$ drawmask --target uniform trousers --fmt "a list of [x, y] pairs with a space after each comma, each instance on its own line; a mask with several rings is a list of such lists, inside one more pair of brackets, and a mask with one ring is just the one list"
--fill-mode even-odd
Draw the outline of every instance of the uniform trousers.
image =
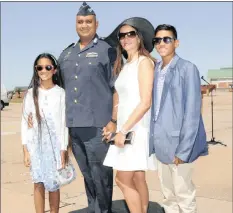
[[69, 133], [71, 138], [72, 146], [72, 150], [75, 158], [78, 164], [84, 178], [85, 187], [88, 203], [88, 213], [111, 213], [113, 185], [113, 172], [112, 168], [104, 166], [103, 163], [104, 160], [109, 147], [110, 146], [102, 141], [102, 128], [94, 127], [73, 127], [69, 129]]
[[166, 213], [196, 213], [197, 211], [196, 200], [195, 196], [196, 194], [196, 190], [194, 185], [192, 181], [193, 165], [192, 163], [180, 164], [177, 166], [174, 164], [164, 164], [158, 160], [158, 174], [161, 185], [161, 189], [164, 197], [163, 204], [164, 209]]

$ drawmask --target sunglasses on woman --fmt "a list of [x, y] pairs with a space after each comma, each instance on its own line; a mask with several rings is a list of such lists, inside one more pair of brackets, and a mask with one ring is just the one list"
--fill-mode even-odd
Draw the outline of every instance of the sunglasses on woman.
[[37, 71], [43, 71], [41, 70], [46, 69], [46, 71], [50, 71], [54, 69], [55, 68], [51, 65], [41, 66], [43, 65], [36, 65], [35, 68]]
[[137, 34], [137, 32], [135, 31], [131, 31], [124, 33], [120, 33], [118, 34], [118, 38], [119, 40], [123, 40], [126, 36], [129, 38], [135, 38]]
[[160, 44], [163, 39], [163, 41], [166, 45], [167, 44], [171, 43], [173, 39], [174, 40], [177, 40], [175, 38], [169, 37], [156, 37], [152, 39], [152, 42], [153, 46], [156, 45]]

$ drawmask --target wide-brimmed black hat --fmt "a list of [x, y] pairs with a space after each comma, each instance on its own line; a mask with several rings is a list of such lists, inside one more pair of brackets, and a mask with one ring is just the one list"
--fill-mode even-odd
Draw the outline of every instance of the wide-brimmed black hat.
[[139, 17], [131, 17], [131, 18], [124, 20], [109, 36], [104, 39], [110, 46], [115, 47], [117, 46], [119, 42], [118, 39], [118, 34], [120, 29], [123, 25], [127, 25], [131, 26], [141, 33], [142, 35], [145, 48], [150, 52], [153, 50], [152, 40], [154, 36], [154, 28], [153, 26], [147, 19]]

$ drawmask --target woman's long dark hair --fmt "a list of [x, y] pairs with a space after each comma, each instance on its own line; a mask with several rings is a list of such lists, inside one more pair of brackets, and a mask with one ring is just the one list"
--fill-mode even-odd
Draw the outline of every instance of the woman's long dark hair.
[[[58, 62], [55, 57], [51, 54], [47, 53], [43, 53], [39, 55], [38, 55], [34, 62], [33, 67], [33, 75], [29, 86], [28, 89], [32, 88], [33, 99], [35, 107], [36, 115], [36, 117], [38, 124], [39, 129], [41, 125], [41, 118], [39, 110], [38, 93], [38, 89], [40, 85], [40, 79], [37, 71], [35, 67], [38, 65], [38, 61], [43, 58], [49, 59], [55, 70], [56, 68], [57, 72], [52, 76], [52, 80], [54, 84], [59, 86], [63, 88], [63, 84], [59, 68]], [[28, 118], [24, 118], [27, 120], [28, 122]], [[25, 98], [24, 99], [25, 101]]]
[[[114, 65], [113, 71], [115, 76], [119, 75], [120, 71], [121, 71], [123, 66], [122, 53], [126, 59], [127, 57], [127, 53], [122, 47], [119, 41], [117, 48], [117, 57], [115, 62]], [[152, 57], [148, 51], [145, 48], [142, 35], [135, 27], [133, 27], [136, 31], [139, 39], [140, 41], [138, 49], [139, 56], [145, 56], [149, 58], [154, 62], [156, 62], [156, 59]]]

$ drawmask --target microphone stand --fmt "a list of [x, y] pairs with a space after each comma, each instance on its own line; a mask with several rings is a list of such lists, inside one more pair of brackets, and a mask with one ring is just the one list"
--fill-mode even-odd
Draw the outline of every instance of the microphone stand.
[[[216, 141], [214, 136], [213, 135], [213, 95], [212, 93], [213, 89], [211, 92], [211, 108], [212, 122], [212, 137], [210, 141], [207, 141], [208, 144], [215, 145], [219, 144], [223, 146], [227, 146], [228, 145], [224, 144], [220, 141]], [[203, 75], [202, 77], [200, 78], [204, 81], [209, 85], [210, 85], [210, 83], [204, 79]]]

